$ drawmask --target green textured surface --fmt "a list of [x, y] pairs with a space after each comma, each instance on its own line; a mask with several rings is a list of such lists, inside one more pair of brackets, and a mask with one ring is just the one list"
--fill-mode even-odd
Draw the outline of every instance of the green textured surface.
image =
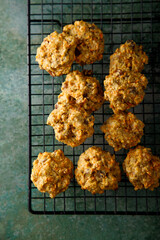
[[160, 218], [155, 216], [154, 217], [148, 216], [39, 216], [33, 215], [28, 212], [27, 205], [28, 161], [28, 100], [27, 93], [28, 89], [27, 72], [27, 10], [26, 1], [22, 0], [0, 0], [0, 12], [1, 16], [0, 20], [1, 60], [0, 68], [1, 76], [1, 92], [0, 96], [1, 100], [1, 150], [0, 185], [1, 193], [0, 197], [1, 201], [0, 208], [0, 239], [3, 240], [9, 239], [13, 240], [22, 239], [48, 239], [60, 240], [79, 239], [84, 240], [93, 239], [97, 240], [106, 239], [147, 240], [156, 240], [160, 239]]

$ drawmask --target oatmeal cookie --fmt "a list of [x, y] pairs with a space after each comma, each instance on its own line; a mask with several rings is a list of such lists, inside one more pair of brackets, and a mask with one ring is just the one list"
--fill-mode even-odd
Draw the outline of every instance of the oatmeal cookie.
[[137, 72], [129, 71], [125, 72], [127, 71], [118, 70], [118, 71], [105, 77], [104, 83], [105, 89], [104, 96], [105, 100], [109, 100], [110, 102], [110, 107], [113, 109], [114, 113], [118, 113], [120, 111], [124, 111], [139, 104], [143, 99], [145, 94], [144, 90], [146, 87], [148, 82], [146, 78], [143, 74]]
[[96, 78], [89, 76], [86, 75], [88, 71], [82, 72], [80, 72], [77, 70], [70, 73], [66, 76], [66, 79], [62, 85], [62, 86], [61, 90], [65, 93], [69, 95], [73, 98], [74, 98], [76, 102], [79, 106], [84, 108], [88, 113], [92, 113], [94, 111], [98, 110], [104, 102], [103, 91], [98, 80]]
[[82, 109], [78, 109], [77, 106], [69, 104], [64, 105], [62, 104], [58, 104], [54, 106], [57, 108], [53, 110], [50, 114], [47, 121], [47, 124], [53, 127], [55, 131], [55, 136], [57, 140], [62, 142], [72, 147], [75, 147], [81, 144], [88, 138], [92, 136], [94, 132], [94, 127], [93, 129], [94, 123], [94, 117], [92, 116], [88, 116], [87, 112]]
[[40, 69], [43, 69], [47, 71], [50, 75], [55, 76], [60, 76], [60, 75], [69, 73], [72, 64], [75, 59], [75, 50], [77, 43], [77, 42], [75, 38], [76, 37], [70, 36], [64, 33], [60, 33], [60, 34], [55, 31], [49, 35], [45, 38], [44, 39], [41, 45], [37, 50], [36, 60], [39, 64]]
[[129, 113], [122, 112], [122, 113], [113, 115], [101, 126], [101, 130], [105, 133], [105, 138], [109, 144], [109, 145], [113, 147], [115, 151], [118, 151], [123, 148], [127, 149], [137, 145], [140, 141], [143, 135], [143, 133], [144, 123], [138, 119], [135, 115], [129, 112]]
[[77, 168], [75, 171], [75, 176], [78, 183], [81, 187], [82, 189], [86, 189], [92, 193], [93, 194], [98, 193], [100, 194], [104, 192], [104, 190], [114, 190], [118, 188], [118, 183], [121, 179], [121, 172], [119, 166], [119, 162], [118, 164], [115, 160], [115, 156], [113, 154], [113, 156], [108, 152], [104, 151], [99, 147], [92, 146], [83, 153], [81, 154], [79, 159]]
[[75, 105], [74, 106], [78, 108], [76, 109], [80, 109], [79, 105], [77, 105], [75, 99], [68, 94], [64, 92], [61, 92], [58, 96], [58, 101], [55, 105], [56, 110], [59, 106], [63, 106], [67, 105], [69, 108], [70, 104], [71, 106]]
[[146, 148], [142, 146], [138, 146], [134, 149], [130, 149], [125, 160], [124, 159], [123, 168], [124, 170], [129, 179], [129, 180], [133, 185], [135, 190], [146, 188], [145, 189], [155, 190], [153, 189], [159, 186], [160, 172], [160, 158], [156, 156], [152, 155], [151, 149], [150, 148]]
[[123, 71], [129, 71], [131, 70], [137, 72], [141, 72], [143, 69], [145, 64], [148, 64], [148, 58], [146, 54], [143, 50], [143, 47], [141, 46], [136, 45], [136, 44], [133, 40], [129, 40], [125, 42], [127, 43], [121, 45], [120, 48], [117, 48], [114, 54], [110, 56], [110, 70], [109, 68], [110, 73], [117, 72], [118, 68], [119, 69]]
[[104, 40], [102, 31], [94, 24], [92, 24], [82, 21], [75, 21], [74, 25], [67, 25], [63, 28], [63, 32], [64, 32], [72, 36], [76, 37], [78, 43], [76, 49], [75, 53], [76, 57], [76, 62], [80, 64], [80, 65], [91, 64], [96, 61], [98, 61], [102, 59], [104, 50]]
[[51, 198], [53, 198], [58, 194], [65, 191], [68, 187], [72, 178], [73, 178], [73, 165], [72, 161], [65, 156], [62, 150], [58, 149], [60, 150], [55, 150], [53, 153], [49, 152], [39, 153], [38, 157], [33, 163], [33, 167], [31, 177], [31, 179], [34, 184], [38, 189], [41, 192], [48, 192]]

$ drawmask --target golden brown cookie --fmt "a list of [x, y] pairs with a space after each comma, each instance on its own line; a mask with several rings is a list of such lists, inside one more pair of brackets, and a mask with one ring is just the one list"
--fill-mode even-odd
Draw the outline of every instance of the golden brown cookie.
[[64, 92], [61, 92], [58, 96], [58, 101], [55, 105], [56, 110], [59, 106], [63, 106], [67, 105], [69, 107], [70, 105], [73, 106], [77, 107], [77, 109], [80, 109], [79, 105], [77, 105], [75, 99], [68, 94]]
[[67, 25], [63, 28], [63, 32], [64, 32], [72, 36], [76, 37], [78, 43], [76, 49], [75, 53], [76, 57], [76, 62], [80, 64], [80, 65], [91, 64], [96, 61], [98, 61], [102, 59], [104, 50], [104, 40], [102, 31], [94, 24], [92, 24], [85, 22], [81, 20], [82, 21], [75, 21], [74, 25]]
[[113, 115], [101, 126], [101, 130], [105, 133], [105, 138], [109, 144], [109, 145], [113, 147], [115, 151], [118, 151], [123, 148], [127, 149], [137, 145], [140, 141], [143, 135], [143, 133], [144, 123], [138, 119], [135, 115], [129, 112], [129, 113], [122, 112], [122, 113]]
[[70, 72], [66, 77], [66, 79], [62, 85], [61, 89], [63, 93], [65, 93], [75, 99], [76, 104], [77, 104], [89, 113], [90, 113], [99, 109], [103, 103], [104, 101], [103, 91], [98, 80], [96, 78], [89, 76], [87, 76], [87, 71], [83, 72], [79, 72], [77, 69], [76, 71]]
[[77, 168], [75, 171], [75, 176], [78, 183], [81, 187], [83, 189], [85, 189], [89, 191], [93, 194], [98, 193], [100, 194], [104, 192], [104, 190], [114, 190], [118, 188], [118, 183], [121, 179], [121, 172], [119, 166], [119, 162], [118, 164], [115, 160], [115, 156], [113, 154], [113, 156], [108, 152], [104, 151], [99, 147], [92, 146], [83, 153], [81, 154], [79, 159]]
[[42, 69], [46, 70], [49, 74], [53, 76], [60, 76], [60, 75], [69, 73], [72, 64], [75, 59], [75, 50], [77, 42], [75, 38], [64, 33], [60, 33], [60, 34], [55, 31], [49, 35], [45, 38], [44, 39], [41, 45], [37, 50], [36, 60], [39, 64], [40, 69]]
[[153, 189], [159, 186], [160, 172], [160, 158], [156, 156], [152, 155], [151, 149], [150, 148], [146, 148], [142, 146], [138, 146], [134, 149], [130, 149], [125, 160], [124, 159], [123, 168], [124, 170], [129, 179], [129, 180], [133, 185], [135, 190], [146, 188], [145, 189], [155, 190]]
[[110, 107], [113, 109], [114, 113], [118, 113], [120, 111], [124, 111], [139, 104], [143, 100], [144, 96], [145, 95], [144, 90], [146, 87], [148, 82], [146, 78], [143, 74], [137, 72], [129, 71], [124, 71], [118, 70], [118, 71], [105, 77], [104, 84], [105, 88], [104, 97], [105, 99], [110, 101]]
[[31, 177], [31, 179], [34, 184], [38, 189], [41, 192], [48, 192], [51, 198], [53, 198], [58, 194], [65, 191], [68, 187], [72, 178], [73, 178], [73, 165], [72, 161], [65, 156], [62, 150], [58, 149], [60, 150], [55, 150], [53, 153], [49, 152], [39, 153], [38, 157], [33, 163], [33, 167]]
[[131, 71], [140, 72], [143, 70], [145, 64], [148, 64], [148, 58], [145, 52], [143, 52], [143, 47], [141, 46], [136, 45], [136, 44], [133, 40], [129, 40], [125, 42], [127, 43], [121, 45], [120, 48], [117, 48], [114, 54], [110, 56], [110, 70], [109, 68], [110, 73], [117, 72], [117, 70], [128, 71], [133, 70]]
[[94, 123], [94, 117], [92, 116], [88, 116], [87, 112], [82, 109], [78, 109], [77, 106], [69, 104], [64, 105], [62, 104], [56, 104], [55, 106], [56, 110], [55, 108], [50, 114], [47, 121], [47, 124], [53, 127], [55, 131], [55, 136], [57, 140], [62, 142], [72, 147], [75, 147], [81, 144], [88, 138], [92, 136], [94, 132], [94, 127], [93, 129]]

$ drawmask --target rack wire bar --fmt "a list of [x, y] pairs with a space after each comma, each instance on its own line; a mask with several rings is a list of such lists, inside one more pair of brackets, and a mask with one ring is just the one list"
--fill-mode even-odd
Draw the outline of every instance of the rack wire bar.
[[145, 133], [140, 144], [152, 149], [153, 154], [160, 155], [160, 60], [159, 56], [160, 48], [160, 5], [158, 1], [150, 0], [119, 0], [49, 0], [28, 0], [28, 104], [29, 126], [29, 172], [28, 195], [28, 207], [30, 212], [34, 214], [93, 214], [136, 215], [160, 215], [160, 187], [153, 191], [145, 190], [135, 191], [122, 170], [122, 180], [119, 184], [118, 190], [114, 191], [109, 190], [100, 195], [93, 195], [87, 191], [81, 190], [74, 177], [66, 192], [60, 194], [54, 199], [50, 199], [48, 194], [40, 193], [30, 180], [30, 176], [33, 162], [36, 158], [39, 152], [47, 151], [51, 152], [59, 148], [63, 150], [65, 155], [71, 159], [76, 167], [80, 154], [93, 145], [102, 147], [105, 150], [115, 154], [117, 162], [118, 160], [121, 167], [128, 151], [123, 149], [115, 153], [111, 147], [107, 143], [102, 132], [100, 131], [100, 127], [107, 118], [113, 114], [108, 102], [105, 102], [101, 109], [93, 113], [95, 117], [95, 132], [93, 136], [85, 141], [82, 145], [72, 149], [72, 148], [56, 140], [54, 132], [51, 127], [46, 125], [46, 121], [49, 114], [53, 109], [61, 89], [61, 85], [66, 76], [62, 76], [53, 78], [46, 72], [39, 69], [38, 65], [35, 61], [36, 49], [41, 43], [44, 37], [54, 31], [61, 32], [64, 25], [73, 23], [76, 20], [82, 20], [95, 23], [104, 32], [105, 46], [105, 52], [102, 60], [93, 64], [82, 67], [74, 63], [71, 70], [91, 69], [102, 85], [105, 77], [108, 73], [109, 67], [109, 58], [116, 48], [129, 39], [133, 39], [138, 44], [142, 44], [146, 53], [149, 57], [149, 63], [145, 68], [143, 72], [148, 79], [149, 83], [146, 90], [146, 94], [143, 102], [131, 110], [137, 117], [145, 123]]

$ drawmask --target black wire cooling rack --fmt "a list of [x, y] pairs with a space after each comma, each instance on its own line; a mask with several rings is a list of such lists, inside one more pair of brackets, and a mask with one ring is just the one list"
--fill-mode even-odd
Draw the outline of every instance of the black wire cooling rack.
[[[75, 168], [80, 154], [93, 145], [101, 146], [103, 149], [114, 153], [113, 149], [106, 142], [100, 128], [103, 123], [112, 113], [107, 101], [100, 110], [94, 113], [95, 119], [95, 134], [90, 138], [86, 140], [84, 144], [72, 149], [72, 148], [55, 140], [53, 128], [46, 125], [47, 118], [57, 100], [65, 76], [57, 77], [53, 78], [45, 71], [40, 70], [35, 60], [36, 50], [46, 36], [55, 30], [61, 32], [64, 25], [72, 23], [76, 20], [82, 20], [95, 23], [103, 31], [105, 40], [105, 52], [102, 60], [91, 65], [84, 66], [85, 69], [91, 69], [102, 85], [105, 77], [108, 73], [110, 56], [120, 44], [129, 39], [133, 39], [138, 44], [142, 44], [149, 58], [149, 63], [145, 68], [144, 73], [148, 79], [149, 83], [146, 90], [146, 95], [143, 102], [131, 110], [140, 119], [145, 123], [145, 130], [141, 143], [143, 145], [151, 148], [154, 154], [160, 154], [160, 95], [160, 60], [159, 56], [160, 48], [160, 29], [159, 25], [160, 15], [160, 5], [157, 1], [141, 0], [143, 1], [133, 0], [90, 0], [86, 1], [74, 0], [30, 0], [28, 3], [28, 50], [29, 116], [29, 211], [36, 214], [142, 214], [147, 214], [154, 215], [160, 213], [160, 188], [153, 191], [143, 190], [135, 191], [122, 171], [122, 180], [117, 191], [107, 191], [103, 194], [99, 195], [92, 195], [87, 191], [83, 191], [73, 178], [67, 191], [58, 195], [55, 199], [50, 199], [48, 194], [39, 193], [30, 180], [32, 164], [39, 152], [47, 151], [51, 152], [59, 148], [63, 150], [66, 156], [73, 161]], [[121, 165], [128, 151], [122, 150], [116, 153], [116, 159]], [[84, 69], [74, 62], [73, 69]]]

